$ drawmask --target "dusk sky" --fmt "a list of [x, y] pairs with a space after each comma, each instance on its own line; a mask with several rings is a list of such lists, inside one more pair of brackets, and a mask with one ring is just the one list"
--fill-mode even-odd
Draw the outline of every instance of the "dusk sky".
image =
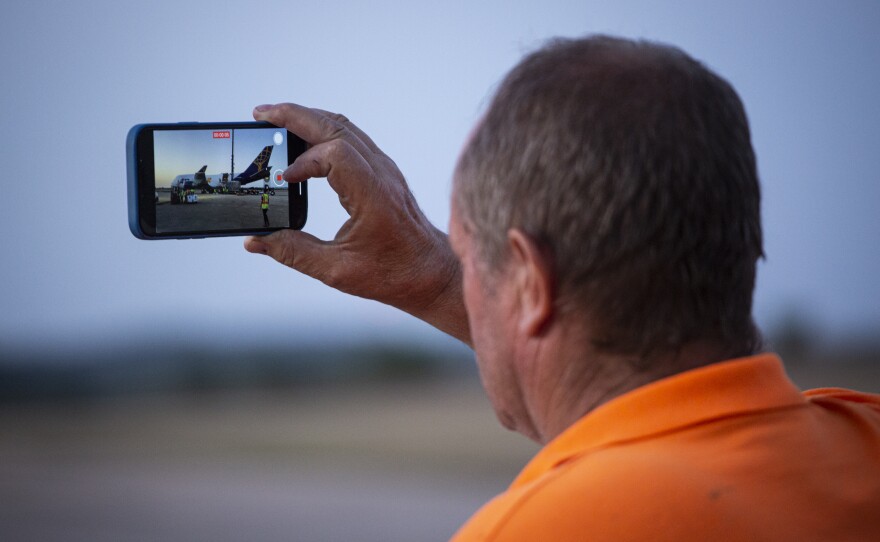
[[[0, 20], [0, 121], [0, 161], [5, 182], [0, 197], [0, 348], [82, 348], [141, 337], [154, 341], [210, 334], [222, 341], [323, 339], [333, 342], [404, 337], [445, 344], [442, 334], [392, 308], [336, 292], [266, 258], [244, 252], [241, 238], [148, 242], [134, 239], [127, 226], [125, 139], [130, 126], [141, 123], [191, 121], [248, 121], [255, 104], [291, 101], [343, 113], [365, 130], [399, 165], [427, 216], [442, 229], [447, 229], [451, 174], [461, 146], [501, 78], [524, 55], [552, 37], [603, 33], [668, 42], [680, 47], [730, 81], [741, 95], [750, 119], [762, 184], [766, 261], [760, 262], [754, 314], [766, 330], [793, 316], [809, 322], [818, 337], [880, 336], [880, 65], [880, 2], [799, 0], [719, 2], [681, 1], [409, 2], [253, 2], [163, 1], [137, 3], [88, 0], [8, 3]], [[325, 181], [310, 182], [308, 232], [331, 239], [346, 217]], [[181, 296], [181, 269], [195, 277], [205, 270], [226, 279], [222, 288], [195, 281]], [[245, 277], [271, 285], [271, 295], [256, 296]]]

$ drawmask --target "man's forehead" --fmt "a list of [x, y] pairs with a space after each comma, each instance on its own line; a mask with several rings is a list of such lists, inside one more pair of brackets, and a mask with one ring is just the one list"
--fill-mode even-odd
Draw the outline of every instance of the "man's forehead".
[[[454, 194], [451, 199], [449, 220], [448, 223], [448, 230], [451, 242], [461, 233], [461, 226], [460, 213], [458, 207], [457, 199]], [[455, 185], [453, 182], [453, 191]]]
[[448, 231], [450, 243], [455, 251], [457, 252], [463, 249], [462, 243], [467, 242], [472, 233], [472, 226], [466, 217], [462, 214], [461, 205], [457, 198], [453, 195], [450, 207], [450, 213], [448, 225]]
[[463, 181], [466, 176], [462, 170], [461, 165], [461, 157], [452, 173], [450, 196], [450, 209], [449, 226], [451, 234], [453, 221], [458, 222], [460, 227], [463, 218], [462, 211], [462, 204], [461, 199], [466, 196], [462, 192]]

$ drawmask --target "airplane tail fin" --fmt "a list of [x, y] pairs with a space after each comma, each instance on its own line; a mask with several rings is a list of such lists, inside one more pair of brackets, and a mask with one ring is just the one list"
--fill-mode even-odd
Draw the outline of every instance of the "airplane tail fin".
[[244, 172], [236, 176], [234, 180], [237, 180], [244, 184], [255, 181], [260, 179], [269, 177], [269, 161], [272, 153], [273, 145], [265, 146]]
[[206, 165], [197, 171], [194, 175], [194, 181], [196, 185], [204, 184], [206, 181], [206, 176], [205, 172], [208, 166]]

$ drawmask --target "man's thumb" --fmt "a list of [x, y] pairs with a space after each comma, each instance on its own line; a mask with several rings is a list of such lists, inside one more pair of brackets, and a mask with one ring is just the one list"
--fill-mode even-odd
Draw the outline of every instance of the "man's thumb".
[[267, 236], [256, 236], [247, 238], [244, 243], [244, 248], [249, 252], [267, 255], [284, 265], [320, 280], [321, 271], [327, 269], [327, 262], [324, 261], [327, 256], [328, 244], [308, 233], [295, 230], [286, 229], [277, 231]]

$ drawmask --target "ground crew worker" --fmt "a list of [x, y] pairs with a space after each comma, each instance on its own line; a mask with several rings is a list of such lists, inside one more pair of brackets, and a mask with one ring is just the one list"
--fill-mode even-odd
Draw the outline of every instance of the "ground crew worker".
[[263, 215], [264, 222], [264, 226], [267, 227], [270, 225], [268, 217], [269, 201], [268, 187], [264, 187], [263, 195], [262, 193], [261, 198], [261, 207]]

